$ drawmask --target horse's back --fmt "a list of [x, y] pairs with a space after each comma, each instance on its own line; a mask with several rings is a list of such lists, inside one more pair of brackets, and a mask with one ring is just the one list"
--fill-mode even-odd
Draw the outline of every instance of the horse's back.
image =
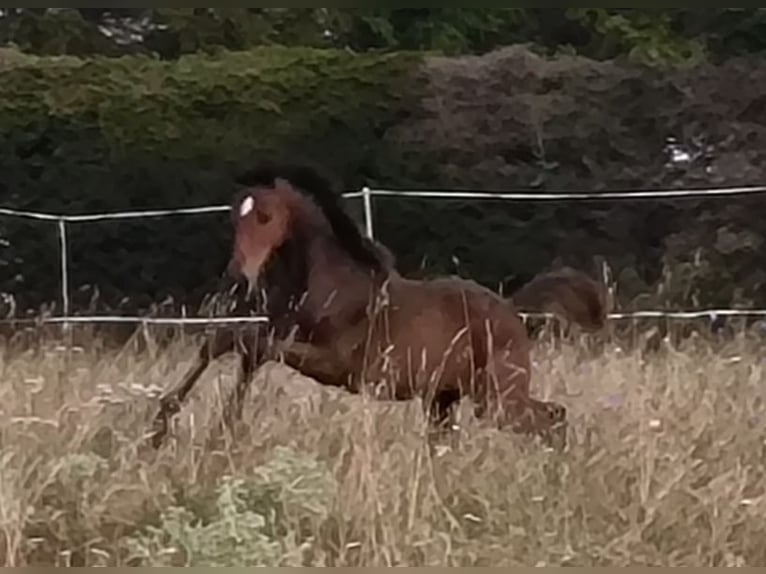
[[512, 303], [498, 294], [474, 281], [456, 277], [448, 277], [425, 280], [401, 279], [392, 283], [392, 300], [402, 307], [438, 315], [450, 323], [459, 323], [462, 329], [469, 322], [480, 322], [485, 329], [487, 320], [497, 329], [515, 331], [517, 327], [523, 331], [523, 325]]
[[525, 328], [511, 304], [492, 291], [474, 282], [456, 278], [441, 278], [423, 281], [393, 277], [387, 288], [388, 302], [381, 317], [378, 341], [380, 349], [388, 349], [388, 363], [409, 364], [407, 368], [432, 373], [438, 368], [443, 374], [441, 385], [446, 389], [456, 385], [470, 383], [476, 372], [486, 367], [491, 353], [504, 349], [521, 368], [527, 368], [529, 345]]

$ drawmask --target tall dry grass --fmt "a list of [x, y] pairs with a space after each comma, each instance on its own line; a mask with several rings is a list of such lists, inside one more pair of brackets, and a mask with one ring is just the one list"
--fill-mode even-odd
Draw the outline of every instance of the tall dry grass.
[[156, 407], [155, 392], [179, 378], [195, 348], [178, 343], [160, 351], [111, 350], [94, 340], [81, 347], [68, 348], [50, 340], [19, 348], [7, 344], [0, 364], [0, 561], [4, 565], [245, 564], [383, 565], [766, 565], [766, 504], [764, 408], [766, 389], [761, 341], [742, 334], [723, 344], [688, 339], [679, 346], [663, 344], [653, 353], [623, 350], [611, 343], [589, 358], [577, 346], [542, 340], [535, 349], [535, 393], [567, 404], [572, 427], [568, 451], [559, 455], [510, 432], [494, 430], [472, 419], [467, 405], [462, 405], [458, 435], [430, 445], [419, 403], [385, 404], [324, 388], [279, 365], [268, 365], [259, 373], [234, 438], [217, 430], [223, 399], [237, 371], [233, 359], [218, 362], [206, 373], [166, 446], [158, 452], [144, 450], [142, 438]]

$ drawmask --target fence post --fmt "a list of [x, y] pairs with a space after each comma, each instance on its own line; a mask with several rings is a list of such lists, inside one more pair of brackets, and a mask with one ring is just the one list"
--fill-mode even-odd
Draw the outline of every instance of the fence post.
[[[68, 244], [66, 222], [64, 218], [58, 219], [58, 230], [60, 249], [60, 272], [61, 296], [63, 315], [67, 318], [70, 313], [70, 309], [68, 269]], [[65, 328], [69, 327], [67, 322], [64, 323]]]
[[365, 186], [362, 190], [363, 203], [364, 207], [366, 230], [367, 235], [370, 239], [374, 239], [372, 204], [371, 191], [369, 187]]

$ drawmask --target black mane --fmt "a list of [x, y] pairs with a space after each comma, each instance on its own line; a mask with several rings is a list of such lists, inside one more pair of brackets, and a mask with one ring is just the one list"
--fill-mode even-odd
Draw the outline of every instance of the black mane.
[[357, 261], [380, 272], [385, 266], [373, 243], [362, 234], [354, 221], [339, 204], [339, 195], [334, 189], [330, 179], [317, 167], [306, 164], [283, 164], [267, 161], [244, 173], [236, 178], [236, 183], [245, 187], [262, 186], [274, 187], [276, 179], [285, 179], [297, 190], [312, 198], [323, 213], [340, 244]]

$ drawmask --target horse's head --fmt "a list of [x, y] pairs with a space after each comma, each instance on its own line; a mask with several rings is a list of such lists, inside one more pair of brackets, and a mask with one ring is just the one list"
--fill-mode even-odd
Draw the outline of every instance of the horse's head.
[[245, 278], [252, 284], [263, 271], [264, 265], [280, 251], [280, 255], [285, 255], [284, 248], [288, 242], [295, 248], [290, 251], [292, 258], [307, 256], [307, 242], [323, 236], [335, 242], [347, 254], [354, 265], [375, 272], [387, 272], [391, 257], [387, 257], [369, 240], [362, 236], [357, 225], [338, 203], [339, 196], [332, 188], [331, 182], [311, 167], [303, 166], [275, 166], [268, 163], [239, 178], [246, 188], [234, 203], [232, 213], [235, 232], [232, 258], [228, 271], [239, 278]]
[[275, 252], [286, 242], [290, 235], [293, 217], [292, 208], [296, 199], [296, 193], [289, 184], [278, 179], [272, 187], [260, 185], [248, 188], [239, 195], [232, 208], [232, 220], [234, 231], [233, 248], [228, 270], [230, 274], [239, 279], [246, 279], [251, 285], [257, 280], [264, 266]]

